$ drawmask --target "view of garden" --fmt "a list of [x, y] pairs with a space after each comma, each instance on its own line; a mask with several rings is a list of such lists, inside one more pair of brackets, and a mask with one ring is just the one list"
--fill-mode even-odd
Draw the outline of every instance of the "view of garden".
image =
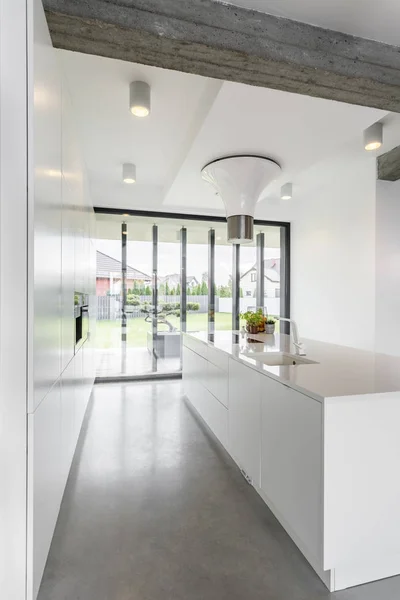
[[[97, 322], [96, 339], [98, 349], [106, 349], [120, 346], [121, 340], [121, 321], [119, 320], [102, 320]], [[145, 321], [145, 316], [128, 318], [127, 327], [127, 347], [146, 347], [147, 341], [147, 333], [151, 328], [151, 323]], [[188, 312], [187, 317], [187, 331], [207, 331], [207, 313]], [[230, 330], [232, 327], [232, 315], [229, 313], [216, 313], [216, 329], [221, 330]], [[174, 327], [180, 328], [180, 320], [178, 316], [172, 315], [168, 315], [168, 320]], [[167, 330], [167, 326], [159, 325], [160, 330]]]

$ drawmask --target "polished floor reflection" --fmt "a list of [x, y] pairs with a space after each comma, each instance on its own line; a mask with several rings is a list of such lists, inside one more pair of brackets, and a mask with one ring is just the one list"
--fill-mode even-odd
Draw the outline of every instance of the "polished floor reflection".
[[181, 367], [181, 362], [180, 357], [166, 358], [159, 358], [155, 359], [146, 348], [128, 348], [124, 350], [111, 348], [109, 349], [100, 349], [96, 351], [97, 367], [96, 372], [97, 376], [102, 378], [109, 377], [129, 377], [154, 373], [172, 373], [180, 371]]
[[331, 597], [340, 600], [397, 600], [400, 596], [400, 577], [393, 578], [331, 595], [253, 489], [246, 483], [226, 453], [208, 436], [185, 404], [181, 392], [181, 382], [106, 384], [96, 386], [68, 483], [38, 600], [319, 600]]

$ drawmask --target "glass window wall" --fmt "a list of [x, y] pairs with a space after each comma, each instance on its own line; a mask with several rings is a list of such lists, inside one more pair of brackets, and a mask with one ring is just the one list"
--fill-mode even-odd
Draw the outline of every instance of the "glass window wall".
[[[288, 316], [289, 298], [289, 252], [290, 230], [288, 225], [259, 224], [255, 225], [255, 238], [252, 244], [240, 246], [238, 271], [232, 261], [236, 253], [228, 242], [226, 223], [218, 220], [190, 219], [180, 216], [121, 214], [98, 212], [97, 217], [97, 273], [96, 277], [97, 307], [97, 374], [100, 378], [147, 376], [154, 374], [179, 374], [181, 367], [181, 332], [232, 330], [232, 315], [262, 306], [267, 314]], [[259, 276], [260, 268], [263, 274], [262, 285]]]

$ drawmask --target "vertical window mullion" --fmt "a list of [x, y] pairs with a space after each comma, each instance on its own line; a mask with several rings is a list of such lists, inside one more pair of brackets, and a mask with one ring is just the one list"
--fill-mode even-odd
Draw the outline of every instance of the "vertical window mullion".
[[256, 265], [256, 302], [257, 308], [264, 308], [265, 299], [264, 294], [264, 286], [265, 282], [264, 273], [264, 257], [265, 237], [264, 233], [261, 232], [256, 235], [256, 250], [257, 254]]
[[[290, 224], [280, 227], [280, 248], [281, 252], [280, 273], [280, 282], [281, 287], [280, 292], [280, 316], [290, 318], [290, 242]], [[281, 322], [281, 333], [289, 333], [289, 323]]]
[[233, 244], [233, 248], [232, 255], [233, 258], [232, 263], [232, 330], [238, 330], [240, 325], [240, 257], [240, 244]]
[[153, 270], [152, 293], [153, 314], [152, 323], [152, 370], [157, 372], [157, 357], [155, 349], [157, 348], [158, 318], [157, 320], [158, 292], [158, 226], [153, 224], [152, 232], [153, 254]]
[[215, 329], [215, 229], [210, 229], [208, 233], [208, 333], [210, 334], [214, 333]]

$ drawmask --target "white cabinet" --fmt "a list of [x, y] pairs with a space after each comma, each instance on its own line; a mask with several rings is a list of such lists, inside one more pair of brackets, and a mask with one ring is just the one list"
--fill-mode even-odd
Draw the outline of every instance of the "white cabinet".
[[255, 485], [260, 486], [261, 434], [260, 428], [261, 416], [260, 391], [261, 387], [261, 379], [265, 380], [264, 376], [230, 358], [229, 365], [229, 449], [234, 459], [252, 480]]
[[322, 568], [323, 560], [323, 405], [316, 400], [294, 390], [265, 374], [261, 373], [196, 339], [184, 335], [183, 364], [183, 381], [186, 395], [201, 417], [227, 449], [238, 465], [245, 473], [279, 520], [323, 579], [329, 581], [329, 573], [325, 578]]
[[209, 391], [226, 407], [228, 407], [228, 372], [223, 370], [209, 361], [207, 364], [207, 371], [206, 386]]
[[261, 486], [266, 498], [279, 513], [278, 517], [282, 518], [313, 557], [321, 560], [322, 550], [322, 406], [319, 402], [267, 377], [262, 377], [261, 439], [262, 437]]
[[28, 534], [28, 558], [29, 562], [28, 587], [31, 591], [32, 597], [36, 598], [46, 561], [58, 515], [64, 488], [64, 481], [65, 471], [63, 467], [63, 460], [61, 412], [61, 383], [57, 382], [39, 405], [35, 412], [28, 415], [29, 449], [28, 504], [29, 509]]
[[226, 447], [228, 440], [228, 412], [226, 407], [206, 388], [207, 380], [208, 364], [207, 360], [186, 346], [184, 344], [183, 351], [183, 380], [184, 392], [191, 403], [222, 444]]

